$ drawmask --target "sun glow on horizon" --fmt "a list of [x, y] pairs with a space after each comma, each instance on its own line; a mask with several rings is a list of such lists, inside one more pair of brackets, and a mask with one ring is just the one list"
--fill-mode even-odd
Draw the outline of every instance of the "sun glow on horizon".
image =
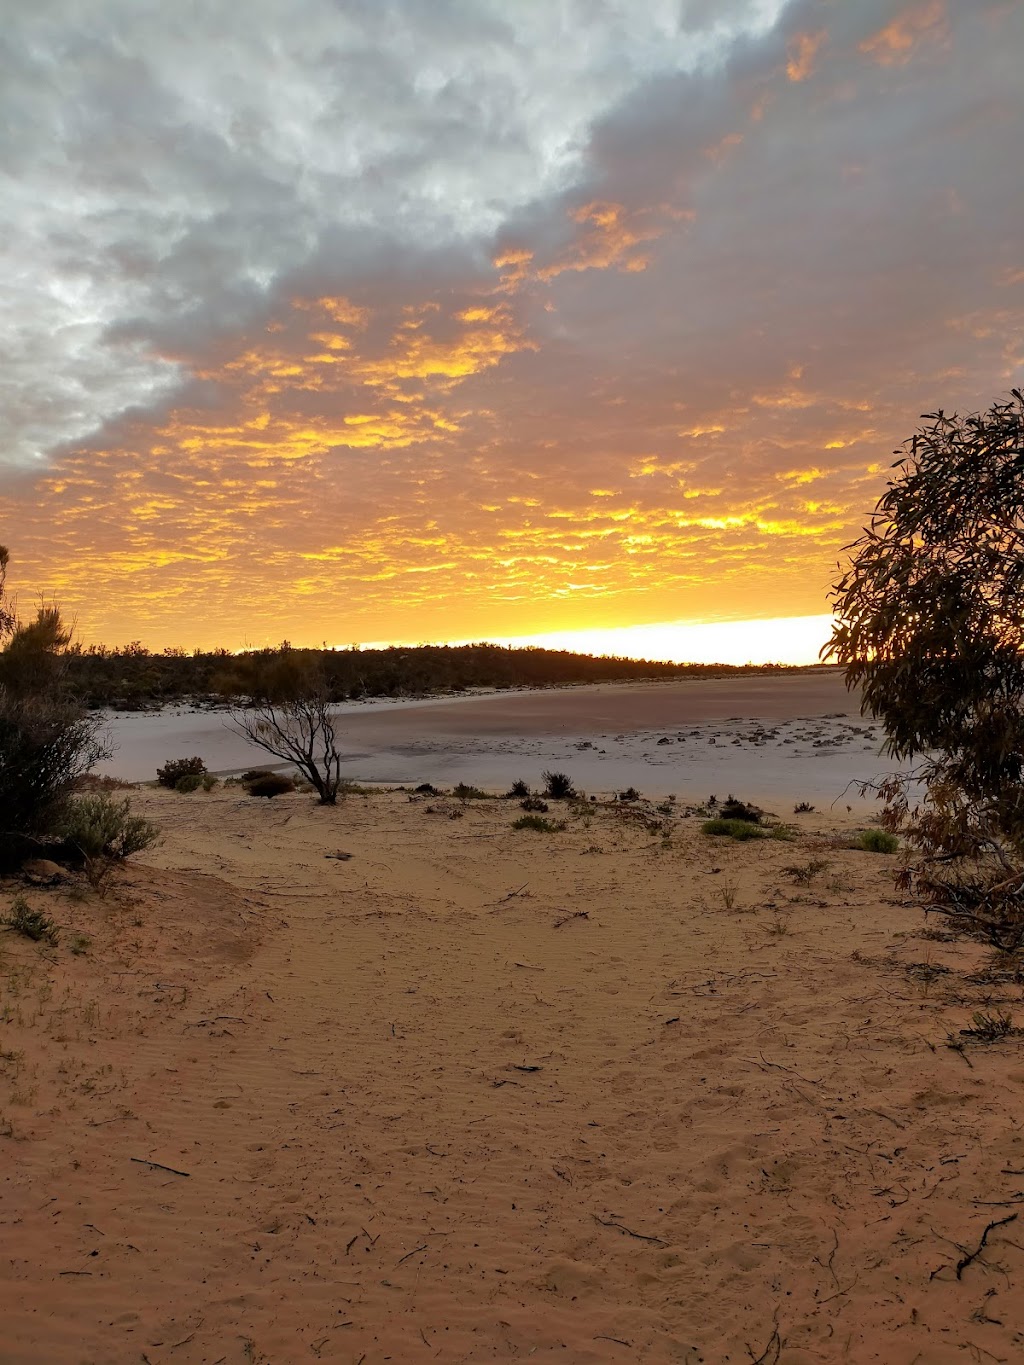
[[[515, 647], [533, 646], [596, 655], [627, 657], [678, 663], [767, 664], [807, 665], [820, 662], [820, 650], [830, 637], [833, 621], [831, 614], [762, 619], [709, 622], [675, 621], [633, 626], [558, 631], [522, 636], [485, 637], [492, 643]], [[364, 643], [363, 648], [388, 647], [390, 642]], [[481, 642], [481, 636], [474, 640], [445, 641], [451, 645]]]

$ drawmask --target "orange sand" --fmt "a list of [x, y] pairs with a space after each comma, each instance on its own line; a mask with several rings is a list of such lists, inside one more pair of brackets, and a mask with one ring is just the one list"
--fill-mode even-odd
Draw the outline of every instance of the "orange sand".
[[[892, 859], [830, 847], [836, 817], [802, 816], [799, 841], [735, 844], [701, 837], [696, 820], [677, 820], [669, 845], [634, 817], [605, 810], [555, 836], [511, 831], [512, 802], [469, 803], [455, 820], [449, 803], [378, 794], [323, 811], [301, 794], [262, 803], [223, 789], [211, 795], [138, 794], [166, 838], [103, 899], [35, 888], [28, 896], [64, 926], [56, 950], [0, 934], [0, 1283], [3, 1365], [453, 1362], [842, 1362], [931, 1363], [1017, 1360], [1024, 1355], [1024, 1221], [995, 1228], [979, 1258], [955, 1273], [990, 1221], [1012, 1216], [1024, 1201], [1023, 1063], [1018, 1039], [953, 1052], [944, 1044], [979, 1008], [1020, 1001], [1020, 985], [972, 977], [986, 961], [979, 948], [923, 937], [924, 917], [892, 900]], [[782, 871], [815, 857], [830, 864], [805, 887]], [[78, 956], [70, 950], [75, 932], [92, 940]]]

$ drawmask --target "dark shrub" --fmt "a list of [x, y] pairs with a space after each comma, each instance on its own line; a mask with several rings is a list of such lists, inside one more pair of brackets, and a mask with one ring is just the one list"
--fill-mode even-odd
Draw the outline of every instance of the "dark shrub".
[[513, 798], [520, 799], [529, 797], [530, 791], [528, 784], [524, 780], [520, 779], [513, 782], [507, 794], [508, 798]]
[[621, 792], [618, 795], [619, 801], [629, 803], [638, 801], [640, 798], [640, 794], [633, 786]]
[[265, 768], [252, 768], [241, 773], [238, 780], [245, 784], [273, 775], [272, 770]]
[[163, 767], [157, 769], [157, 780], [160, 785], [170, 789], [176, 789], [181, 779], [185, 777], [194, 776], [201, 778], [206, 772], [206, 764], [199, 755], [194, 757], [168, 760]]
[[463, 801], [472, 799], [477, 800], [482, 799], [486, 799], [487, 794], [482, 790], [474, 786], [461, 782], [453, 788], [453, 796]]
[[185, 774], [175, 783], [174, 790], [180, 793], [188, 794], [197, 791], [204, 783], [207, 775], [196, 774]]
[[721, 804], [720, 811], [721, 818], [727, 820], [738, 820], [756, 824], [761, 822], [762, 812], [757, 808], [733, 797], [729, 796], [725, 803]]
[[552, 799], [559, 800], [569, 799], [575, 795], [575, 790], [571, 777], [565, 773], [547, 771], [542, 774], [545, 785], [545, 795]]
[[547, 812], [549, 809], [548, 803], [540, 797], [529, 795], [521, 803], [521, 808], [525, 811], [542, 812]]
[[246, 784], [247, 791], [250, 796], [270, 798], [280, 795], [294, 792], [296, 788], [294, 779], [284, 774], [268, 773]]
[[429, 782], [426, 782], [419, 785], [414, 789], [417, 793], [434, 796], [440, 795], [440, 791]]
[[803, 801], [801, 801], [794, 806], [794, 813], [797, 814], [809, 813], [814, 812], [815, 808], [813, 805]]

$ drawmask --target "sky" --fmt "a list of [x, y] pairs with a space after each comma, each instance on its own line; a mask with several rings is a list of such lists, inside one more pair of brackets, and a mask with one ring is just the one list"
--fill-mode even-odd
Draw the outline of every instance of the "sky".
[[980, 410], [1024, 379], [1023, 0], [246, 0], [38, 0], [7, 15], [0, 45], [0, 532], [23, 607], [41, 593], [59, 599], [85, 641], [191, 647], [522, 638], [673, 657], [811, 658], [827, 634], [828, 592], [843, 553], [882, 493], [896, 447], [929, 411]]

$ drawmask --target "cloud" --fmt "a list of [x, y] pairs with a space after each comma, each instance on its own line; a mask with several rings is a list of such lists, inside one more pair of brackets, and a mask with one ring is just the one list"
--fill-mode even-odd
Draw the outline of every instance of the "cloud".
[[[81, 31], [69, 11], [33, 32], [38, 94], [22, 91], [55, 141], [26, 176], [40, 207], [24, 238], [23, 357], [4, 376], [20, 393], [20, 469], [0, 501], [24, 580], [58, 591], [92, 637], [239, 644], [245, 639], [457, 638], [675, 619], [821, 612], [835, 559], [879, 494], [892, 448], [930, 407], [982, 406], [1017, 379], [1024, 359], [1024, 259], [1020, 252], [1021, 189], [1011, 173], [1024, 119], [1014, 56], [1024, 35], [1020, 8], [980, 0], [968, 10], [867, 0], [854, 6], [799, 0], [787, 6], [590, 4], [321, 6], [309, 0], [285, 26], [278, 5], [254, 4], [243, 28], [213, 6], [207, 46], [168, 24], [165, 9], [104, 5], [105, 37]], [[38, 326], [29, 301], [44, 282], [56, 301]], [[74, 130], [57, 118], [74, 100], [82, 113]]]

